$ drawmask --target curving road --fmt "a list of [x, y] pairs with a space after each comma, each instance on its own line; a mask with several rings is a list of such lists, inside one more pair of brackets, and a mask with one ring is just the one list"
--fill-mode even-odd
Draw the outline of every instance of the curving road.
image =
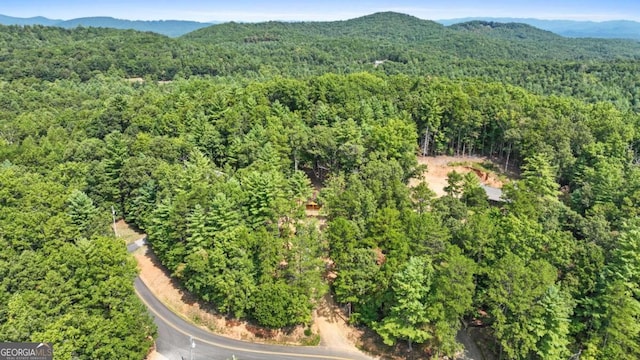
[[[134, 283], [136, 293], [151, 313], [158, 328], [158, 337], [156, 341], [157, 351], [169, 360], [190, 360], [190, 337], [194, 340], [196, 346], [192, 350], [194, 360], [230, 360], [234, 355], [236, 360], [277, 360], [312, 359], [343, 360], [369, 360], [373, 359], [358, 352], [339, 352], [326, 347], [319, 346], [313, 347], [299, 347], [258, 344], [240, 341], [213, 334], [184, 320], [170, 310], [155, 297], [141, 279], [137, 277]], [[142, 239], [126, 246], [128, 251], [133, 252], [145, 243]]]

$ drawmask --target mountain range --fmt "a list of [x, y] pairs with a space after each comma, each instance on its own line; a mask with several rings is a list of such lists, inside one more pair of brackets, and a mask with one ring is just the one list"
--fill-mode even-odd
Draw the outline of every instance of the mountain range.
[[69, 29], [81, 26], [86, 27], [96, 27], [120, 29], [128, 29], [140, 31], [148, 31], [153, 32], [171, 37], [178, 37], [182, 35], [201, 28], [211, 26], [215, 22], [209, 23], [179, 20], [157, 20], [151, 21], [133, 20], [126, 20], [109, 17], [89, 17], [66, 20], [49, 19], [44, 17], [20, 18], [0, 15], [0, 24], [5, 25], [32, 25], [55, 26]]
[[463, 18], [443, 20], [436, 21], [446, 26], [473, 21], [481, 21], [505, 23], [520, 23], [530, 25], [534, 27], [552, 32], [565, 37], [582, 38], [616, 38], [640, 40], [640, 23], [635, 21], [621, 20], [597, 22], [591, 21], [551, 20], [547, 20], [528, 18], [502, 18], [480, 17], [474, 17], [470, 18]]
[[[622, 20], [598, 22], [588, 21], [554, 20], [546, 20], [527, 18], [502, 18], [475, 17], [471, 18], [464, 18], [441, 20], [435, 21], [446, 26], [475, 21], [506, 23], [522, 23], [566, 37], [581, 38], [619, 38], [640, 40], [640, 22]], [[89, 17], [66, 20], [51, 19], [43, 17], [22, 18], [0, 15], [0, 25], [32, 25], [55, 26], [65, 28], [74, 28], [79, 26], [88, 27], [100, 27], [120, 29], [128, 29], [153, 32], [171, 37], [178, 37], [193, 31], [210, 26], [220, 22], [202, 22], [179, 20], [159, 20], [149, 21], [116, 19], [111, 17]]]

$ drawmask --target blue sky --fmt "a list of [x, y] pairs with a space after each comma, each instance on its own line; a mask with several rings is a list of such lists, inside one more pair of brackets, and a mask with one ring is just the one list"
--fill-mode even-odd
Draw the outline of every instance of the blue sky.
[[242, 21], [246, 22], [272, 20], [338, 20], [352, 18], [380, 11], [394, 11], [410, 14], [420, 18], [433, 20], [466, 17], [506, 17], [556, 19], [587, 20], [599, 21], [619, 19], [635, 20], [640, 21], [640, 0], [509, 0], [440, 0], [412, 1], [404, 0], [388, 1], [376, 0], [368, 1], [350, 0], [298, 1], [282, 0], [260, 1], [234, 0], [120, 0], [107, 1], [75, 0], [62, 1], [50, 0], [0, 0], [0, 14], [21, 17], [43, 16], [58, 19], [66, 19], [91, 16], [110, 16], [123, 19], [142, 20], [174, 19], [204, 21]]

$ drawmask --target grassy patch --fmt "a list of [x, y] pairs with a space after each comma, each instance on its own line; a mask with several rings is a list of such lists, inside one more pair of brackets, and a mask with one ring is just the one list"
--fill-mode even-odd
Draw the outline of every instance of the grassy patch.
[[123, 221], [121, 220], [116, 223], [117, 237], [123, 239], [127, 245], [138, 240], [146, 235]]
[[312, 334], [309, 336], [307, 336], [302, 339], [301, 340], [301, 345], [306, 346], [317, 346], [321, 343], [320, 342], [321, 339], [319, 334]]

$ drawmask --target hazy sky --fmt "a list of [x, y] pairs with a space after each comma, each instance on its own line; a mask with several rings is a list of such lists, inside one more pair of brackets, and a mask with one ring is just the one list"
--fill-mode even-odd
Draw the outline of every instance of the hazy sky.
[[91, 16], [108, 16], [125, 19], [140, 20], [174, 19], [204, 21], [242, 21], [246, 22], [272, 20], [336, 20], [352, 18], [381, 11], [394, 11], [410, 14], [420, 18], [433, 20], [466, 17], [512, 17], [527, 18], [589, 20], [599, 21], [619, 19], [636, 20], [640, 21], [640, 0], [474, 0], [434, 0], [416, 1], [402, 0], [390, 1], [374, 0], [368, 1], [350, 0], [298, 1], [282, 0], [260, 1], [234, 0], [115, 0], [109, 1], [93, 0], [70, 0], [66, 1], [46, 0], [0, 0], [0, 14], [19, 17], [43, 16], [56, 19], [66, 19]]

